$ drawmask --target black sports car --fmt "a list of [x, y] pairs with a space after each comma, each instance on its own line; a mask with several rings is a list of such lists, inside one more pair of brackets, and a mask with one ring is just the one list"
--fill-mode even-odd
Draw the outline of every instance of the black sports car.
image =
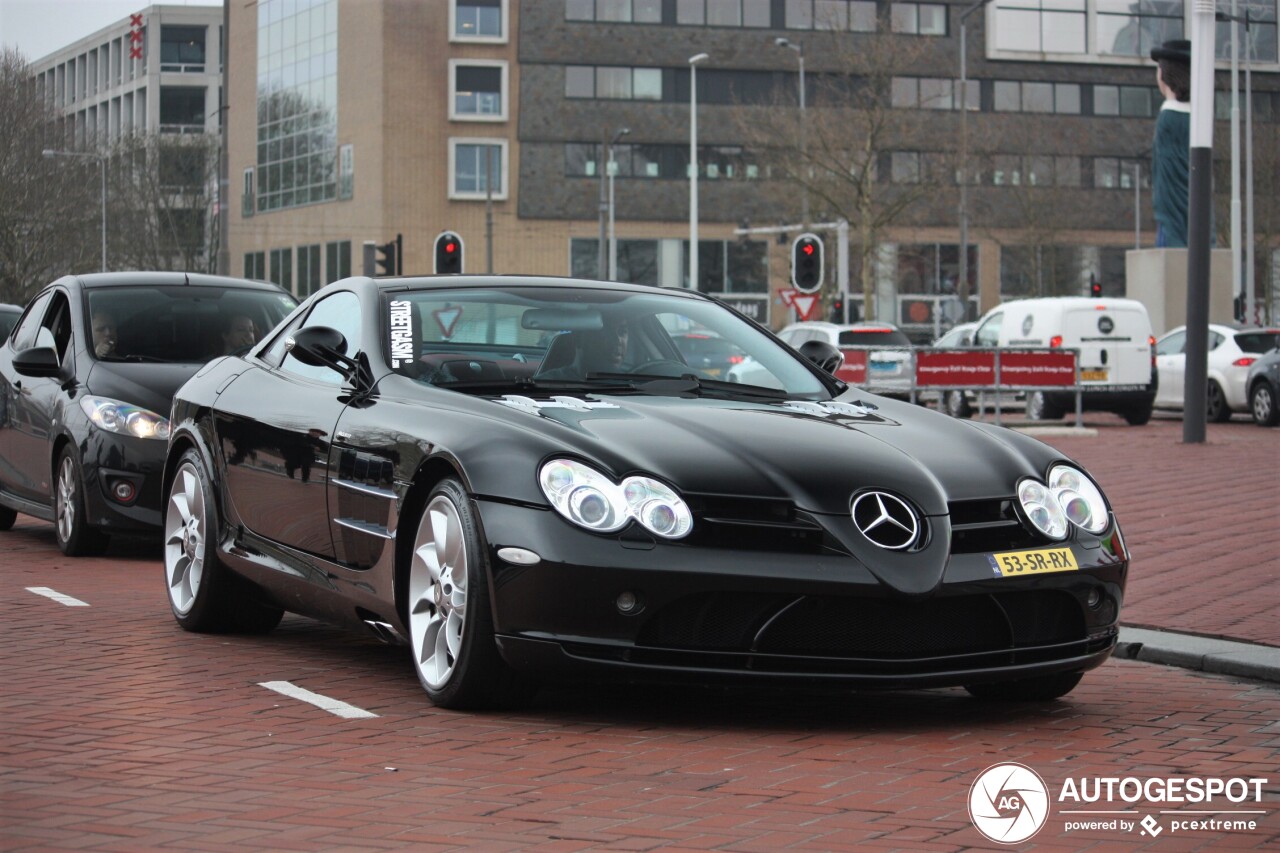
[[11, 527], [18, 511], [54, 522], [58, 544], [70, 556], [100, 551], [112, 532], [153, 532], [159, 528], [164, 495], [160, 484], [169, 426], [166, 416], [174, 391], [210, 359], [254, 344], [254, 329], [271, 329], [297, 304], [295, 299], [277, 286], [238, 279], [177, 272], [121, 272], [62, 277], [37, 294], [0, 350], [0, 530]]
[[[1056, 450], [1021, 434], [849, 389], [831, 375], [840, 351], [817, 341], [796, 353], [736, 312], [693, 292], [622, 284], [541, 278], [454, 277], [340, 281], [316, 293], [249, 355], [215, 361], [176, 394], [166, 469], [165, 570], [172, 611], [184, 629], [270, 631], [286, 610], [371, 630], [385, 640], [410, 644], [418, 677], [434, 703], [451, 708], [517, 701], [539, 682], [555, 678], [681, 679], [885, 687], [960, 685], [981, 696], [1047, 699], [1063, 695], [1112, 652], [1129, 557], [1106, 500], [1089, 476]], [[721, 336], [770, 372], [772, 388], [710, 379], [683, 361], [670, 332], [697, 325]]]

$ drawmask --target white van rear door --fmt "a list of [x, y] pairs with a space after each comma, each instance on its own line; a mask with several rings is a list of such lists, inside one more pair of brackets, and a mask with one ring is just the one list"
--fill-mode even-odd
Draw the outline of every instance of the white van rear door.
[[1147, 385], [1151, 379], [1150, 322], [1145, 312], [1137, 308], [1108, 306], [1101, 310], [1096, 307], [1065, 312], [1063, 347], [1079, 347], [1082, 384], [1087, 385]]

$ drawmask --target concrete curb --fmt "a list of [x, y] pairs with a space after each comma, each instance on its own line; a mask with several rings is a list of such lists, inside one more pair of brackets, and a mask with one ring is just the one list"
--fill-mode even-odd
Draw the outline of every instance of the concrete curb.
[[1115, 654], [1119, 658], [1137, 660], [1259, 680], [1280, 683], [1280, 648], [1276, 647], [1155, 630], [1122, 626]]

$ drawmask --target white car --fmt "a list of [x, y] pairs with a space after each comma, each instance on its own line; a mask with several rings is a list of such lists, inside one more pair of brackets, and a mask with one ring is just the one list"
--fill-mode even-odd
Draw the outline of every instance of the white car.
[[[1250, 366], [1264, 353], [1280, 344], [1280, 328], [1245, 328], [1210, 324], [1207, 366], [1208, 392], [1206, 414], [1209, 421], [1219, 422], [1228, 420], [1233, 412], [1249, 412], [1246, 379]], [[1184, 409], [1184, 399], [1186, 326], [1181, 326], [1168, 332], [1156, 342], [1156, 362], [1159, 378], [1155, 407], [1163, 409]]]
[[[796, 349], [810, 340], [822, 341], [843, 349], [870, 349], [865, 382], [855, 382], [873, 392], [906, 399], [912, 388], [912, 345], [908, 337], [892, 324], [873, 322], [850, 324], [837, 324], [826, 322], [801, 322], [784, 327], [777, 335], [783, 342]], [[730, 368], [727, 377], [731, 381], [768, 387], [781, 387], [765, 367], [749, 358]], [[843, 366], [834, 373], [838, 378], [854, 382], [853, 375]]]

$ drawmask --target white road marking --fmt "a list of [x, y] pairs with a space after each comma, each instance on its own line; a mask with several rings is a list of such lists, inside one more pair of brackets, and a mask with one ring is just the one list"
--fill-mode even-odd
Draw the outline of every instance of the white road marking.
[[45, 587], [28, 587], [27, 591], [43, 596], [67, 606], [74, 607], [86, 607], [90, 606], [88, 603], [66, 595], [59, 593], [52, 589]]
[[263, 687], [289, 697], [308, 703], [337, 716], [348, 719], [367, 718], [376, 718], [378, 715], [341, 701], [315, 693], [299, 687], [287, 681], [272, 681], [259, 683]]

